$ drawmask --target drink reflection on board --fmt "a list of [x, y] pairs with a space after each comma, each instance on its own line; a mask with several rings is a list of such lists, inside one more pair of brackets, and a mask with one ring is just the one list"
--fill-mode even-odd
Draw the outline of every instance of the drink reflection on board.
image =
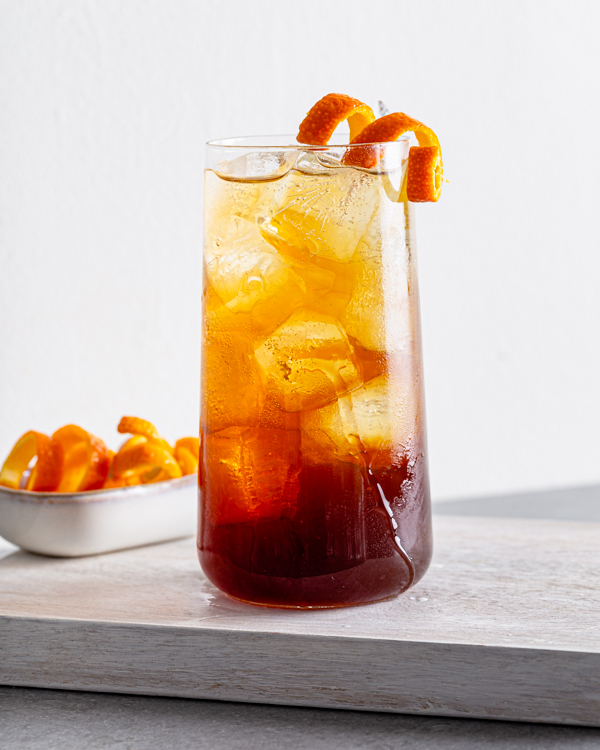
[[[442, 161], [428, 128], [398, 112], [376, 120], [366, 105], [341, 95], [328, 95], [313, 108], [302, 125], [296, 146], [290, 138], [236, 139], [209, 144], [205, 188], [205, 209], [199, 555], [204, 572], [215, 585], [237, 599], [270, 606], [335, 607], [378, 601], [405, 591], [424, 575], [432, 555], [431, 522], [426, 451], [418, 292], [410, 200], [438, 200]], [[337, 123], [348, 118], [354, 142], [378, 145], [326, 146]], [[425, 146], [411, 149], [404, 133], [412, 130], [423, 137]]]

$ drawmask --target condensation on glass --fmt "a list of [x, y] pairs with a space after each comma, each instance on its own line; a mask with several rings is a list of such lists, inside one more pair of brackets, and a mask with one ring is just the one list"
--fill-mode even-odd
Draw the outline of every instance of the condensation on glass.
[[411, 204], [398, 200], [408, 158], [408, 140], [378, 146], [380, 160], [374, 170], [345, 167], [342, 159], [349, 146], [301, 147], [290, 137], [267, 139], [235, 139], [208, 144], [205, 182], [200, 501], [198, 552], [203, 571], [216, 586], [236, 599], [267, 605], [297, 607], [334, 607], [372, 602], [400, 594], [418, 581], [427, 569], [432, 552], [417, 276]]

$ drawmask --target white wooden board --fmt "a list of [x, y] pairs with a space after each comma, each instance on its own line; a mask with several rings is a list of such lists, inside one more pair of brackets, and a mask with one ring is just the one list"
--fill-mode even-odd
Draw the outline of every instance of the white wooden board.
[[0, 680], [3, 684], [425, 714], [580, 724], [600, 726], [600, 524], [558, 521], [437, 517], [435, 524], [436, 554], [427, 577], [407, 594], [385, 603], [347, 609], [310, 611], [276, 610], [245, 605], [229, 600], [206, 581], [199, 570], [192, 539], [96, 557], [70, 560], [39, 557], [18, 551], [0, 559]]

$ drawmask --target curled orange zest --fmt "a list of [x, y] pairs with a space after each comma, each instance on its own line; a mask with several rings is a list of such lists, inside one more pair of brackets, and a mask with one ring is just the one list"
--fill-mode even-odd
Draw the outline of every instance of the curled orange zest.
[[183, 475], [188, 475], [198, 472], [199, 454], [199, 442], [198, 438], [187, 437], [179, 439], [176, 443], [174, 454], [182, 469]]
[[198, 460], [199, 458], [199, 438], [191, 437], [185, 437], [178, 440], [175, 444], [175, 451], [179, 448], [185, 448], [191, 452], [194, 457]]
[[[351, 141], [351, 145], [360, 144], [374, 144], [395, 141], [407, 132], [414, 132], [420, 146], [410, 148], [406, 182], [406, 198], [412, 202], [435, 202], [440, 198], [443, 175], [443, 168], [440, 143], [434, 131], [418, 121], [402, 113], [391, 113], [369, 124]], [[344, 155], [343, 164], [371, 169], [376, 164], [380, 154], [380, 149], [372, 145], [367, 145], [362, 148], [351, 149]]]
[[125, 416], [121, 418], [117, 429], [119, 433], [124, 434], [131, 433], [129, 434], [140, 435], [153, 440], [158, 441], [161, 439], [156, 427], [151, 423], [138, 417], [129, 416]]
[[441, 192], [443, 177], [443, 168], [440, 149], [435, 146], [410, 147], [406, 183], [407, 199], [412, 202], [438, 202]]
[[127, 479], [134, 477], [140, 477], [142, 482], [155, 481], [177, 478], [182, 476], [182, 470], [172, 453], [161, 446], [146, 440], [132, 445], [130, 441], [116, 454], [113, 461], [112, 474], [112, 480]]
[[52, 438], [62, 446], [64, 457], [61, 479], [57, 489], [58, 492], [74, 492], [92, 490], [102, 488], [109, 473], [111, 460], [108, 449], [102, 440], [84, 430], [76, 425], [70, 424], [61, 428], [54, 433]]
[[[199, 439], [191, 437], [179, 439], [174, 450], [151, 423], [136, 417], [124, 417], [119, 424], [119, 432], [131, 434], [116, 454], [107, 448], [103, 441], [75, 424], [69, 424], [59, 429], [51, 437], [35, 431], [26, 432], [15, 445], [0, 471], [0, 485], [18, 490], [24, 483], [27, 490], [50, 492], [80, 492], [93, 490], [118, 488], [173, 479], [197, 472], [199, 457]], [[33, 467], [27, 476], [28, 470], [34, 459]]]
[[125, 434], [129, 433], [135, 436], [140, 436], [144, 437], [150, 442], [156, 443], [172, 454], [173, 450], [169, 443], [160, 436], [156, 427], [152, 423], [137, 417], [123, 416], [117, 428], [119, 433]]
[[[118, 451], [121, 452], [126, 449], [138, 444], [147, 442], [147, 438], [139, 435], [135, 435], [127, 440], [123, 444]], [[114, 455], [113, 460], [114, 462]]]
[[19, 489], [22, 476], [29, 466], [32, 459], [37, 456], [37, 461], [31, 472], [26, 485], [26, 490], [37, 491], [55, 491], [59, 484], [61, 476], [63, 459], [63, 448], [58, 442], [44, 434], [30, 430], [18, 440], [5, 462], [0, 472], [0, 485], [15, 489]]
[[375, 120], [373, 112], [369, 106], [358, 100], [343, 94], [332, 93], [325, 96], [311, 108], [300, 125], [297, 137], [297, 142], [312, 145], [327, 145], [337, 126], [347, 119], [350, 129], [350, 140], [359, 135], [363, 129]]
[[198, 461], [188, 449], [184, 448], [179, 448], [175, 450], [175, 456], [181, 468], [183, 476], [196, 473], [198, 469]]

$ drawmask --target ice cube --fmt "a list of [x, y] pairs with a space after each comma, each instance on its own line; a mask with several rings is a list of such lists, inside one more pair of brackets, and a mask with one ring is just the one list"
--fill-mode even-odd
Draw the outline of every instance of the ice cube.
[[403, 368], [397, 366], [393, 373], [376, 377], [355, 390], [323, 408], [303, 412], [301, 416], [302, 444], [303, 458], [311, 463], [328, 463], [335, 459], [352, 460], [360, 453], [375, 454], [380, 451], [390, 451], [394, 454], [403, 453], [415, 435], [416, 423], [420, 398], [416, 378], [411, 376], [410, 365]]
[[212, 255], [219, 245], [239, 232], [239, 218], [248, 214], [258, 201], [268, 183], [252, 182], [240, 182], [221, 179], [213, 171], [207, 171], [205, 177], [204, 236], [204, 246]]
[[351, 259], [375, 209], [378, 191], [374, 177], [354, 169], [338, 168], [317, 173], [292, 170], [280, 183], [277, 193], [270, 196], [268, 201], [262, 199], [257, 202], [253, 216], [256, 223], [264, 234], [273, 244], [282, 243], [291, 247], [298, 253], [309, 257], [313, 255], [345, 263]]
[[335, 318], [304, 308], [299, 308], [279, 328], [255, 348], [255, 354], [266, 389], [284, 411], [292, 412], [321, 407], [362, 383], [362, 376], [359, 363], [355, 360], [354, 351], [343, 328]]
[[301, 152], [295, 149], [280, 151], [252, 151], [227, 161], [223, 161], [218, 165], [217, 174], [231, 180], [265, 180], [283, 176], [291, 169]]
[[327, 465], [332, 463], [336, 460], [351, 460], [362, 451], [358, 435], [358, 429], [352, 410], [352, 404], [349, 395], [340, 398], [336, 401], [319, 409], [306, 410], [301, 413], [302, 457], [306, 463]]
[[203, 314], [205, 330], [212, 332], [213, 336], [221, 332], [236, 331], [243, 332], [247, 332], [252, 329], [250, 314], [237, 314], [232, 312], [226, 307], [210, 285], [207, 283], [206, 272], [204, 275], [204, 305]]
[[[410, 432], [410, 427], [407, 423], [407, 416], [412, 412], [413, 400], [405, 393], [398, 393], [397, 383], [383, 375], [370, 381], [349, 395], [352, 413], [356, 426], [358, 440], [364, 451], [386, 450], [392, 448], [392, 443], [400, 439], [404, 440]], [[399, 426], [408, 428], [398, 430]]]
[[305, 303], [311, 300], [316, 300], [320, 299], [330, 291], [334, 285], [336, 280], [336, 275], [333, 271], [309, 262], [304, 262], [298, 261], [288, 255], [284, 255], [297, 275], [302, 279], [306, 293]]
[[217, 433], [206, 435], [204, 453], [206, 457], [203, 476], [203, 490], [211, 498], [207, 505], [211, 522], [215, 524], [241, 523], [279, 517], [283, 511], [293, 509], [299, 489], [300, 457], [300, 435], [298, 431], [255, 428], [233, 427]]
[[348, 334], [357, 340], [366, 349], [374, 351], [398, 350], [407, 348], [412, 326], [409, 293], [409, 268], [410, 260], [405, 233], [405, 224], [402, 204], [394, 204], [383, 196], [358, 246], [353, 260], [356, 270], [356, 275], [349, 300], [344, 312], [340, 318]]
[[341, 320], [347, 308], [350, 299], [349, 295], [338, 292], [332, 290], [323, 295], [311, 300], [306, 303], [312, 309], [316, 311], [333, 317]]
[[342, 149], [317, 151], [303, 151], [295, 163], [296, 170], [306, 174], [327, 174], [333, 168], [339, 168], [341, 165], [341, 160], [343, 153]]
[[265, 402], [265, 393], [258, 371], [254, 354], [252, 338], [247, 332], [221, 329], [212, 325], [205, 325], [202, 360], [202, 376], [204, 384], [202, 410], [202, 423], [205, 430], [216, 432], [230, 427], [257, 424]]
[[258, 426], [268, 428], [283, 430], [300, 430], [300, 412], [283, 412], [271, 395], [267, 395], [262, 408], [259, 419]]
[[268, 326], [273, 328], [301, 304], [306, 293], [306, 284], [294, 270], [291, 263], [287, 261], [268, 243], [264, 240], [255, 226], [250, 222], [237, 218], [237, 232], [215, 246], [205, 248], [206, 270], [207, 281], [230, 313], [252, 313], [252, 326], [259, 331]]
[[[311, 260], [299, 261], [293, 267], [304, 279], [307, 286], [307, 295], [303, 306], [311, 309], [340, 319], [347, 306], [354, 284], [356, 273], [354, 263], [342, 263], [322, 258], [318, 256], [312, 256]], [[324, 283], [316, 288], [312, 275], [316, 278], [322, 277]]]

